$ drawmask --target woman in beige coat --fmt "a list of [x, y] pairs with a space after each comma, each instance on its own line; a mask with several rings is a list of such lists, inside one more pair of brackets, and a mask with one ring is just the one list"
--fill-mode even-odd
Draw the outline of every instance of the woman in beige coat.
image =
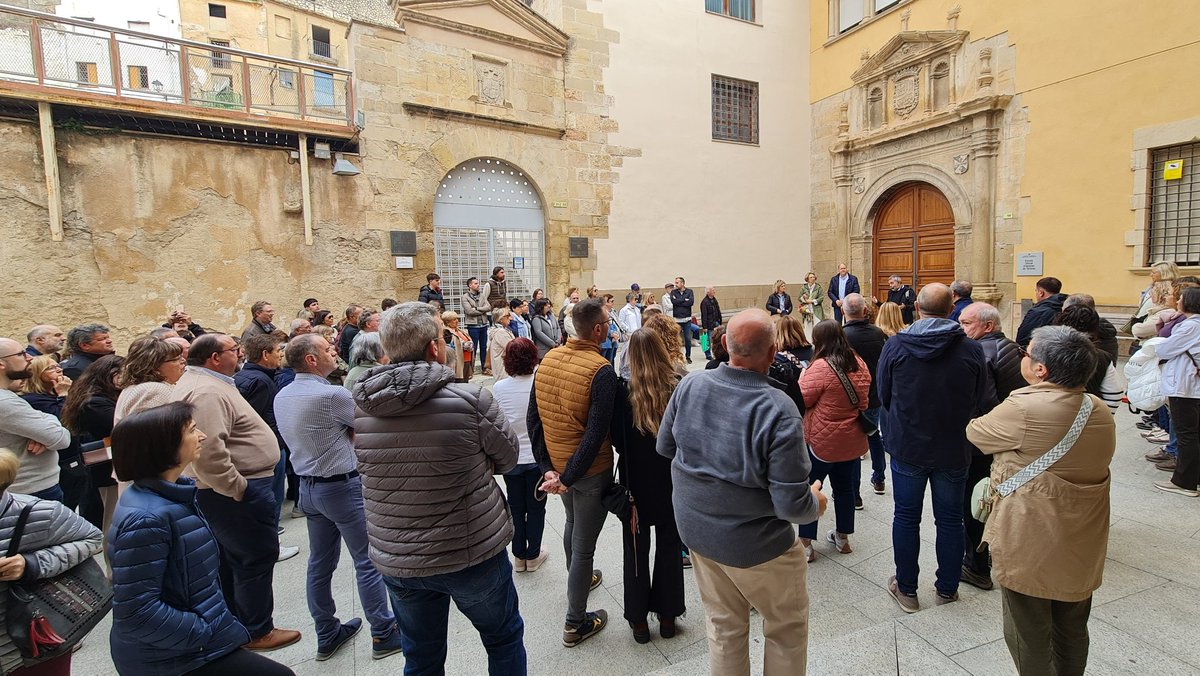
[[[1020, 675], [1053, 674], [1065, 676], [1085, 673], [1089, 641], [1087, 629], [1093, 591], [1101, 585], [1109, 531], [1109, 465], [1115, 451], [1115, 422], [1103, 403], [1092, 397], [1093, 407], [1076, 442], [1056, 463], [1006, 497], [997, 497], [982, 539], [990, 546], [993, 578], [1002, 589], [1005, 640]], [[968, 423], [967, 438], [985, 454], [994, 455], [990, 479], [994, 488], [1043, 455], [1065, 437], [1082, 405], [1085, 385], [1095, 370], [1096, 351], [1087, 335], [1065, 326], [1047, 326], [1035, 330], [1027, 353], [1022, 360], [1022, 373], [1031, 386], [1017, 390], [989, 413]]]

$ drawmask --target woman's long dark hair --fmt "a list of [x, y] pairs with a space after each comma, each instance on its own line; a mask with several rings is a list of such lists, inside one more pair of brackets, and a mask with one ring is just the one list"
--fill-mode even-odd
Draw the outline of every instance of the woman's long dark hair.
[[858, 367], [857, 357], [847, 338], [841, 325], [838, 321], [830, 319], [821, 321], [813, 328], [814, 360], [824, 358], [829, 364], [845, 373], [857, 371]]
[[126, 358], [111, 354], [100, 358], [87, 367], [80, 376], [72, 385], [66, 399], [61, 418], [62, 424], [74, 433], [79, 434], [85, 432], [79, 426], [81, 412], [88, 402], [94, 396], [103, 396], [115, 402], [119, 397], [120, 389], [114, 382], [114, 377], [120, 373]]
[[545, 298], [540, 298], [534, 302], [533, 310], [534, 312], [534, 316], [542, 316], [546, 307], [548, 306], [552, 306], [549, 300]]

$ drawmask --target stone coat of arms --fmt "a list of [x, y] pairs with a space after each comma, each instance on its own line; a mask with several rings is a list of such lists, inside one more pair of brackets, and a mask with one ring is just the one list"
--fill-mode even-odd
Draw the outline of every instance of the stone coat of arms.
[[492, 105], [505, 105], [505, 74], [503, 65], [487, 63], [479, 63], [477, 69], [479, 96], [481, 102]]
[[904, 117], [910, 114], [917, 107], [919, 98], [919, 85], [918, 81], [919, 67], [915, 66], [898, 71], [893, 77], [893, 110], [898, 115]]

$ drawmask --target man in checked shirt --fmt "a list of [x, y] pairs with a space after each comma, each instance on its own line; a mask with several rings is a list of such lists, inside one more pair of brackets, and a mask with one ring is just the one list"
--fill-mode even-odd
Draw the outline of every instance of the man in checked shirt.
[[310, 613], [317, 628], [317, 661], [327, 660], [359, 631], [363, 622], [359, 617], [343, 622], [338, 619], [330, 585], [344, 540], [352, 555], [361, 603], [371, 627], [374, 660], [401, 652], [401, 638], [382, 577], [369, 559], [367, 530], [362, 491], [353, 444], [354, 402], [348, 389], [330, 384], [326, 378], [336, 367], [337, 349], [319, 335], [307, 334], [295, 337], [287, 344], [286, 361], [296, 371], [296, 379], [277, 393], [274, 406], [279, 431], [292, 453], [291, 460], [300, 482], [299, 508], [308, 516], [309, 556], [306, 587]]

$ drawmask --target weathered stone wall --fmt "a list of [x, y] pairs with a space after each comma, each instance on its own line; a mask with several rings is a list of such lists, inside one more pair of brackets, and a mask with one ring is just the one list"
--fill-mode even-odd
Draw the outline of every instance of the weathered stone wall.
[[299, 194], [299, 165], [289, 163], [287, 151], [179, 139], [59, 130], [58, 159], [63, 189], [64, 241], [51, 242], [37, 128], [31, 124], [0, 122], [0, 144], [9, 160], [0, 167], [0, 221], [6, 234], [0, 244], [0, 274], [6, 294], [0, 315], [0, 334], [20, 338], [34, 322], [52, 322], [67, 327], [86, 321], [110, 323], [120, 344], [160, 322], [174, 305], [183, 303], [202, 326], [238, 332], [249, 320], [248, 305], [261, 298], [273, 301], [280, 319], [293, 317], [302, 299], [311, 294], [336, 311], [352, 301], [375, 304], [386, 295], [398, 297], [405, 284], [390, 267], [385, 235], [367, 229], [365, 214], [374, 209], [376, 198], [364, 177], [335, 177], [327, 171], [313, 170], [314, 246], [304, 245], [302, 215], [284, 212], [284, 204]]

